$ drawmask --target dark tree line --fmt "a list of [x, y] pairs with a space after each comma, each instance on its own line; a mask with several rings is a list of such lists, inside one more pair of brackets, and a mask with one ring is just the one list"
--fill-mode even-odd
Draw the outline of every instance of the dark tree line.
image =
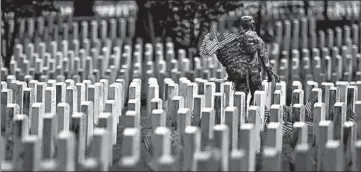
[[171, 38], [175, 44], [175, 48], [197, 48], [201, 42], [202, 38], [209, 30], [211, 23], [218, 20], [221, 16], [242, 6], [243, 5], [242, 1], [236, 0], [229, 0], [225, 1], [221, 0], [184, 0], [180, 1], [174, 0], [165, 1], [149, 0], [136, 0], [138, 8], [137, 25], [137, 35], [155, 44], [157, 36], [163, 40], [166, 38]]
[[94, 3], [95, 5], [95, 0], [74, 0], [73, 4], [74, 10], [73, 16], [94, 16], [95, 14], [93, 9]]

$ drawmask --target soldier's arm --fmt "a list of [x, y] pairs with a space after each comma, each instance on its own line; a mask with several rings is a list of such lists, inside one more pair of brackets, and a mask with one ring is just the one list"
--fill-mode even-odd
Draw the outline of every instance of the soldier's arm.
[[261, 40], [260, 40], [258, 52], [260, 60], [262, 61], [263, 66], [266, 71], [272, 71], [272, 67], [270, 63], [269, 57], [267, 51], [265, 43]]
[[272, 71], [272, 66], [271, 66], [269, 58], [265, 44], [261, 39], [261, 43], [259, 49], [259, 56], [262, 63], [263, 67], [266, 72], [268, 76], [268, 82], [272, 81], [272, 76], [274, 76], [276, 81], [276, 82], [280, 82], [280, 80], [279, 76]]

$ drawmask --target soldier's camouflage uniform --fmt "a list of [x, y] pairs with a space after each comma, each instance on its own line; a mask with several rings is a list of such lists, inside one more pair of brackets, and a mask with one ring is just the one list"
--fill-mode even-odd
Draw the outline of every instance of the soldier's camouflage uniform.
[[218, 50], [217, 55], [218, 59], [224, 59], [223, 63], [221, 62], [225, 67], [228, 75], [228, 80], [233, 81], [235, 86], [235, 90], [240, 91], [248, 91], [249, 88], [253, 96], [254, 90], [262, 90], [262, 78], [261, 73], [264, 66], [266, 71], [271, 69], [265, 44], [257, 35], [254, 31], [249, 30], [242, 33], [234, 40]]
[[[239, 34], [221, 33], [215, 33], [214, 30], [206, 36], [201, 47], [201, 55], [207, 58], [209, 55], [216, 54], [217, 58], [225, 68], [228, 75], [228, 80], [233, 82], [236, 91], [244, 91], [246, 92], [251, 91], [252, 96], [256, 90], [263, 90], [262, 81], [262, 69], [264, 69], [270, 78], [269, 81], [274, 75], [269, 60], [267, 50], [264, 42], [253, 29], [244, 29]], [[252, 17], [244, 16], [242, 18], [246, 24], [252, 25], [253, 20]], [[212, 34], [214, 35], [212, 39]]]
[[[265, 44], [261, 38], [257, 34], [254, 30], [254, 22], [251, 16], [243, 16], [241, 19], [243, 29], [239, 34], [223, 33], [217, 33], [213, 30], [205, 36], [202, 46], [200, 48], [200, 55], [205, 58], [208, 58], [216, 54], [217, 58], [225, 68], [228, 75], [228, 80], [233, 82], [236, 91], [240, 91], [251, 92], [252, 96], [256, 90], [263, 90], [261, 72], [265, 69], [269, 83], [274, 75], [276, 81], [279, 82], [279, 77], [272, 72]], [[294, 115], [292, 112], [292, 108], [285, 105], [283, 105], [283, 125], [282, 129], [283, 135], [291, 135], [294, 121], [295, 123]], [[318, 95], [309, 93], [310, 97], [303, 107], [305, 110], [305, 120], [310, 132], [313, 128], [313, 114], [312, 110], [313, 106], [318, 100]], [[354, 121], [355, 117], [354, 113], [348, 107], [349, 121]], [[265, 119], [264, 124], [267, 125], [269, 117], [269, 110], [265, 109]], [[356, 119], [361, 121], [361, 118]]]

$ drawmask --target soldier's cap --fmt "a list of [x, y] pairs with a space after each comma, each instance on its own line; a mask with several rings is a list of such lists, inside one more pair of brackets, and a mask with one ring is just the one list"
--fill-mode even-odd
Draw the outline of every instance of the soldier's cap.
[[254, 23], [253, 17], [251, 16], [242, 16], [241, 19], [241, 24], [243, 25], [247, 24], [251, 24]]

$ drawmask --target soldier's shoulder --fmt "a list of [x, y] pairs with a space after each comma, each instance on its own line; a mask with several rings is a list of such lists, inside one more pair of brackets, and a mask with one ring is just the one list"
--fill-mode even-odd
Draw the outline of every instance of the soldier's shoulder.
[[244, 32], [243, 31], [244, 35], [248, 35], [252, 36], [257, 35], [257, 32], [252, 30], [246, 30], [248, 31]]
[[264, 43], [264, 41], [259, 35], [258, 36], [256, 32], [254, 35], [255, 40], [256, 38], [258, 42], [259, 43]]
[[250, 31], [242, 32], [238, 35], [242, 38], [251, 38], [258, 39], [259, 37], [255, 31], [249, 30]]

